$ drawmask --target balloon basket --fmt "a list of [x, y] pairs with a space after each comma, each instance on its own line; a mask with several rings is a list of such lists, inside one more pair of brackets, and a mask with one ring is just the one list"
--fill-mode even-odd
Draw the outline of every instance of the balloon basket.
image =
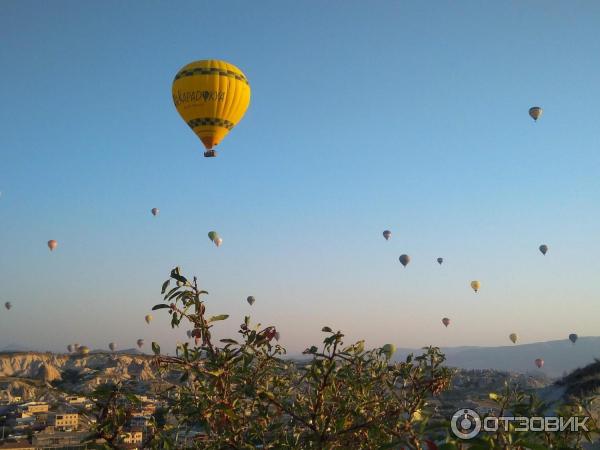
[[215, 157], [217, 156], [217, 152], [216, 151], [211, 149], [204, 152], [204, 157]]

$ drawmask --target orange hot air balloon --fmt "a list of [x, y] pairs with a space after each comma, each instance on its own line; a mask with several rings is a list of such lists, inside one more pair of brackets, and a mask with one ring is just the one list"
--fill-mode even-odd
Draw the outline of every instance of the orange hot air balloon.
[[175, 107], [183, 119], [203, 143], [206, 149], [204, 157], [213, 157], [217, 155], [214, 149], [229, 132], [243, 117], [250, 103], [251, 90], [247, 78], [239, 68], [227, 62], [218, 60], [199, 60], [191, 63], [182, 68], [175, 76], [172, 87], [172, 94]]
[[544, 365], [544, 360], [540, 358], [536, 358], [534, 362], [537, 367], [541, 369]]
[[151, 209], [151, 212], [153, 216], [157, 216], [159, 213], [159, 209], [155, 207]]
[[57, 247], [58, 243], [56, 240], [49, 240], [47, 244], [50, 250], [51, 251], [52, 251]]
[[442, 323], [446, 326], [447, 328], [450, 323], [450, 319], [445, 317], [445, 318], [442, 319]]

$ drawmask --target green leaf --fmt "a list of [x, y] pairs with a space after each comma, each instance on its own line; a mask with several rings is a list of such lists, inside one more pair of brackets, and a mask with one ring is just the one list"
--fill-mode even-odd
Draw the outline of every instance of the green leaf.
[[179, 282], [180, 282], [184, 284], [188, 284], [186, 283], [188, 282], [186, 278], [180, 275], [176, 274], [172, 274], [171, 277]]
[[165, 309], [169, 309], [170, 307], [169, 305], [163, 304], [157, 304], [152, 308], [153, 312], [154, 310]]
[[230, 316], [226, 314], [222, 314], [220, 315], [214, 316], [209, 319], [208, 318], [208, 322], [211, 322], [225, 320]]
[[160, 347], [156, 342], [152, 342], [152, 349], [155, 355], [159, 355], [160, 353]]
[[164, 294], [166, 290], [170, 283], [170, 280], [166, 280], [163, 284], [162, 286], [161, 293], [162, 294]]
[[168, 293], [164, 295], [164, 299], [166, 299], [179, 289], [179, 287], [175, 287], [171, 289]]
[[326, 332], [331, 333], [332, 331], [332, 329], [330, 327], [326, 326], [322, 328], [322, 332]]
[[222, 339], [219, 341], [228, 344], [232, 344], [236, 345], [240, 344], [236, 341], [232, 339]]

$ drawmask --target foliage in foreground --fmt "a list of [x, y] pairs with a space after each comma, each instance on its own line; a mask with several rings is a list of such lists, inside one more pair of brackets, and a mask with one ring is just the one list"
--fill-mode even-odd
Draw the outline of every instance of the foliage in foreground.
[[[252, 324], [248, 316], [240, 326], [236, 339], [213, 340], [212, 329], [218, 322], [228, 319], [227, 315], [207, 316], [204, 296], [209, 294], [198, 287], [197, 279], [187, 280], [176, 267], [162, 287], [164, 302], [155, 306], [154, 310], [167, 309], [173, 328], [189, 323], [194, 345], [187, 343], [180, 345], [175, 356], [161, 355], [159, 344], [153, 343], [156, 363], [162, 371], [178, 374], [178, 380], [170, 390], [166, 415], [172, 420], [154, 421], [145, 439], [144, 448], [193, 447], [211, 449], [365, 449], [554, 448], [580, 448], [584, 438], [592, 438], [583, 434], [497, 432], [465, 443], [450, 436], [448, 422], [435, 417], [436, 410], [432, 398], [449, 387], [452, 371], [442, 365], [445, 358], [438, 348], [428, 347], [421, 356], [409, 355], [405, 361], [393, 363], [394, 346], [366, 350], [363, 341], [347, 345], [343, 334], [328, 327], [322, 329], [325, 337], [320, 347], [312, 346], [304, 351], [308, 361], [295, 363], [284, 358], [285, 350], [278, 343], [279, 334], [275, 327]], [[98, 422], [98, 433], [113, 447], [124, 433], [133, 399], [120, 385], [97, 392], [102, 412]], [[511, 410], [525, 416], [539, 415], [546, 406], [508, 386], [505, 395], [489, 394], [499, 405], [499, 411]], [[191, 437], [190, 430], [202, 430], [201, 434]], [[583, 407], [575, 404], [564, 408], [577, 408]]]

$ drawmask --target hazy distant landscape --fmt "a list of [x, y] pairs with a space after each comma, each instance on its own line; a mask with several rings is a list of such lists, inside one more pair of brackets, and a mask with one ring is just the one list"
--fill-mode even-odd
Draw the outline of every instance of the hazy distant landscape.
[[[461, 346], [457, 347], [445, 347], [441, 349], [446, 357], [446, 364], [451, 367], [466, 369], [488, 369], [545, 376], [552, 378], [560, 377], [571, 371], [589, 364], [600, 358], [600, 337], [580, 337], [575, 344], [566, 339], [543, 342], [492, 347]], [[0, 347], [0, 353], [23, 352], [37, 352], [41, 350], [22, 347], [17, 345]], [[422, 349], [411, 349], [399, 347], [394, 357], [396, 361], [404, 359], [410, 353], [416, 354], [420, 353]], [[144, 354], [140, 350], [133, 348], [115, 351], [116, 354], [129, 354], [133, 355]], [[533, 361], [540, 356], [545, 362], [543, 369], [539, 369], [534, 366]], [[293, 359], [303, 360], [302, 355], [291, 355]], [[92, 350], [92, 353], [106, 353], [106, 350]]]

